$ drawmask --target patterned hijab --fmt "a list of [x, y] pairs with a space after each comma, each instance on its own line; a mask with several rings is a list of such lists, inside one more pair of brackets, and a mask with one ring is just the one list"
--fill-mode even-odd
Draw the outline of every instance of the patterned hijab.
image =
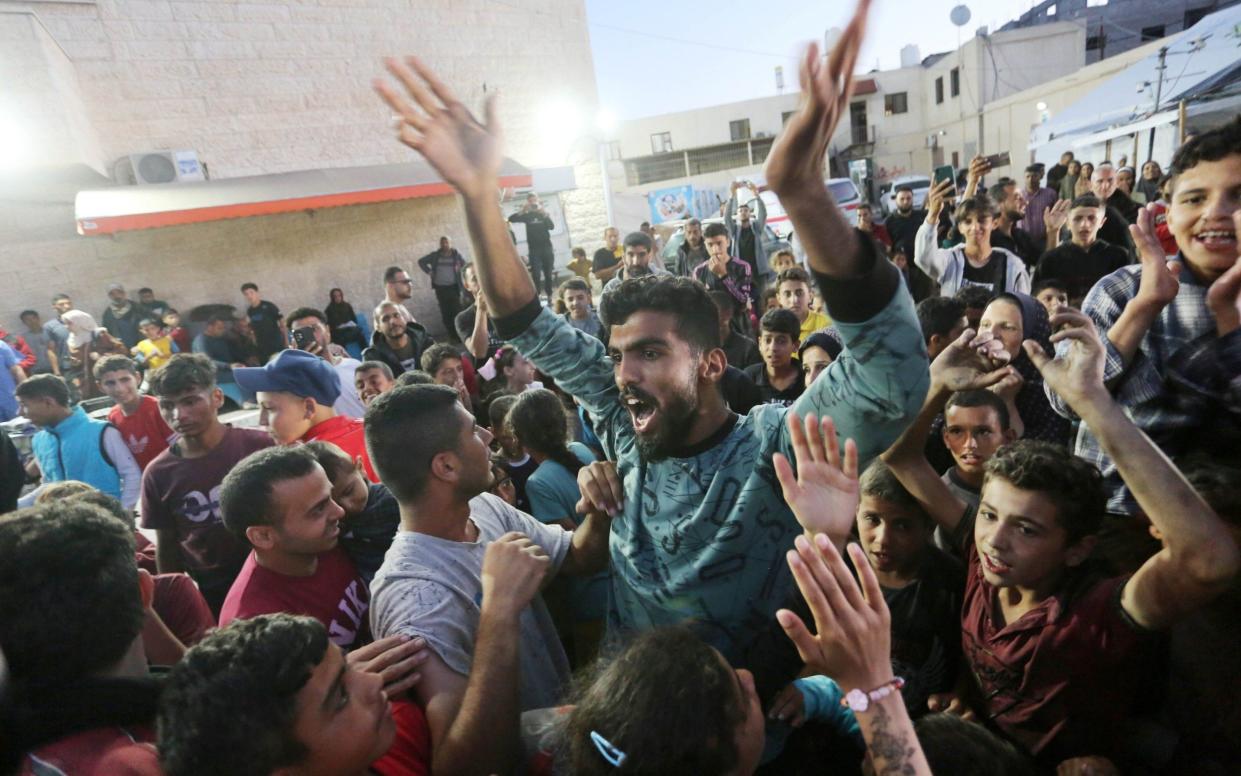
[[[1069, 421], [1056, 413], [1051, 407], [1045, 393], [1043, 379], [1036, 367], [1022, 348], [1011, 363], [1025, 381], [1016, 398], [1015, 403], [1025, 427], [1024, 438], [1050, 442], [1058, 444], [1067, 444], [1070, 428]], [[1035, 340], [1049, 355], [1055, 352], [1050, 339], [1052, 331], [1047, 312], [1042, 304], [1027, 294], [1016, 292], [1008, 292], [998, 295], [993, 301], [1004, 300], [1016, 306], [1020, 310], [1023, 327], [1023, 339]]]

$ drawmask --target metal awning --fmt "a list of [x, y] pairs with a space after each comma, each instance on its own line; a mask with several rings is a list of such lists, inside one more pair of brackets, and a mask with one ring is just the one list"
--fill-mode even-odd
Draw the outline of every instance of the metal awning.
[[[451, 195], [454, 190], [426, 163], [396, 164], [323, 169], [205, 181], [117, 187], [78, 191], [75, 200], [75, 217], [78, 233], [89, 237], [125, 231], [342, 206]], [[525, 188], [533, 185], [532, 171], [507, 158], [502, 165], [499, 184], [503, 188]]]

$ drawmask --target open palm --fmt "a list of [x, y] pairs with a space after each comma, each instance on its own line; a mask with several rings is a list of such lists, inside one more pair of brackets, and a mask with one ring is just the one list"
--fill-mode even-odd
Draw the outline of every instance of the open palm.
[[851, 440], [845, 441], [843, 458], [832, 418], [826, 417], [821, 421], [812, 413], [804, 421], [793, 411], [786, 418], [797, 467], [796, 475], [789, 461], [783, 454], [776, 453], [773, 462], [785, 499], [801, 526], [810, 534], [825, 533], [834, 543], [843, 544], [852, 529], [859, 500], [857, 445]]
[[402, 142], [419, 152], [449, 184], [464, 194], [480, 194], [494, 189], [503, 160], [502, 135], [496, 115], [494, 94], [485, 103], [485, 122], [480, 122], [457, 98], [432, 70], [414, 56], [405, 60], [389, 59], [385, 62], [387, 69], [406, 88], [404, 96], [387, 81], [375, 80], [374, 87], [400, 120], [398, 136]]

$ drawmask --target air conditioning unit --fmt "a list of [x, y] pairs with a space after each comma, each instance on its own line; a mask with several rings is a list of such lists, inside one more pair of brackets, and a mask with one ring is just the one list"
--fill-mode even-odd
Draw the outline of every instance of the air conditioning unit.
[[203, 181], [207, 179], [204, 165], [199, 160], [196, 152], [191, 150], [184, 151], [153, 151], [129, 155], [133, 182], [137, 184], [156, 184], [192, 181]]

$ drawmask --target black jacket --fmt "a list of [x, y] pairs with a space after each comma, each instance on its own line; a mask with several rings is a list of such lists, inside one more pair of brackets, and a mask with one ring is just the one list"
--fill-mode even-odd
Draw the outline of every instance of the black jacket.
[[[371, 345], [362, 352], [362, 361], [379, 361], [388, 364], [395, 378], [406, 371], [396, 353], [387, 342], [381, 331], [375, 331], [372, 336]], [[414, 344], [414, 358], [420, 360], [423, 352], [433, 344], [434, 340], [420, 323], [413, 322], [407, 322], [407, 333]]]

